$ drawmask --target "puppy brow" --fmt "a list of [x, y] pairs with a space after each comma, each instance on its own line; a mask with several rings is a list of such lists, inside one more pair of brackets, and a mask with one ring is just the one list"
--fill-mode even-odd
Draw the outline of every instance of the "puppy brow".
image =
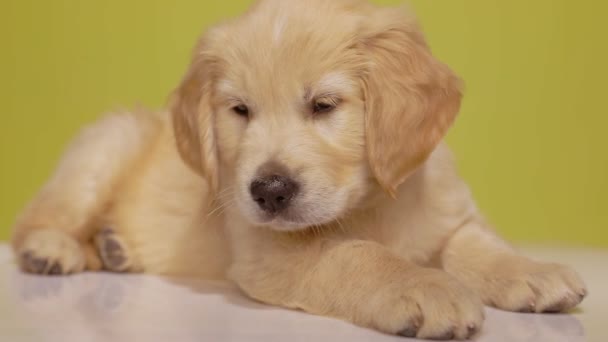
[[217, 82], [217, 91], [222, 94], [227, 96], [228, 97], [236, 97], [232, 94], [234, 94], [238, 91], [232, 82], [226, 79], [224, 79]]
[[310, 102], [312, 99], [312, 93], [313, 95], [312, 87], [310, 86], [306, 86], [304, 90], [304, 96], [303, 98], [305, 102]]
[[343, 74], [339, 73], [330, 73], [321, 78], [315, 85], [314, 87], [307, 87], [305, 90], [305, 100], [310, 101], [316, 98], [331, 98], [340, 97], [340, 94], [353, 88], [353, 84], [351, 80]]
[[229, 106], [235, 106], [243, 104], [248, 104], [249, 100], [245, 97], [240, 95], [240, 93], [235, 85], [230, 81], [226, 79], [218, 81], [216, 89], [217, 93], [216, 93], [221, 100], [221, 102]]

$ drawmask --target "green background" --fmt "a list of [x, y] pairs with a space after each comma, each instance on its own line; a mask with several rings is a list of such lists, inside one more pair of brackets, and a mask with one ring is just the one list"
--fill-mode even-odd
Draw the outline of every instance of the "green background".
[[[436, 54], [462, 75], [468, 86], [460, 118], [448, 139], [456, 152], [461, 172], [472, 187], [480, 206], [505, 237], [521, 242], [608, 246], [608, 166], [607, 111], [606, 107], [608, 71], [607, 25], [603, 23], [608, 6], [602, 1], [517, 0], [441, 1], [412, 1]], [[204, 28], [217, 21], [240, 13], [251, 1], [155, 0], [116, 0], [96, 1], [74, 0], [1, 0], [0, 5], [0, 238], [7, 238], [16, 214], [50, 173], [64, 146], [83, 124], [91, 121], [104, 111], [141, 104], [153, 108], [162, 106], [184, 70], [195, 39]], [[396, 4], [400, 2], [386, 0], [377, 3]]]

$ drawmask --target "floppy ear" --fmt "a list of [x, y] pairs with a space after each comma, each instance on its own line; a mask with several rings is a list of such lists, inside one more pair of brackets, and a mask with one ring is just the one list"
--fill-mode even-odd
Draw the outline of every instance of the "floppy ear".
[[202, 39], [195, 50], [193, 60], [180, 84], [171, 96], [169, 108], [172, 116], [173, 126], [177, 146], [181, 156], [188, 166], [206, 179], [213, 190], [217, 190], [218, 184], [217, 155], [213, 123], [213, 115], [211, 103], [211, 80], [213, 76], [212, 71], [216, 64], [206, 50], [206, 45]]
[[368, 157], [372, 171], [378, 182], [391, 196], [395, 197], [397, 187], [423, 163], [441, 140], [453, 122], [460, 108], [462, 83], [449, 68], [433, 57], [415, 21], [403, 11], [380, 9], [370, 16], [362, 42], [363, 54], [367, 55], [370, 62], [369, 69], [364, 79], [364, 88], [366, 111], [366, 140]]

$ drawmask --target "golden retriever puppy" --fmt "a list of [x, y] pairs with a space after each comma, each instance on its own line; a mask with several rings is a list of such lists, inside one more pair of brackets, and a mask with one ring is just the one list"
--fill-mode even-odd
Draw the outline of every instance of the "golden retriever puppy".
[[166, 113], [125, 113], [109, 116], [84, 131], [67, 152], [55, 174], [19, 218], [12, 243], [20, 265], [27, 272], [43, 274], [67, 274], [91, 270], [195, 276], [233, 281], [249, 296], [266, 303], [342, 319], [391, 334], [434, 339], [469, 338], [482, 326], [483, 303], [507, 310], [529, 312], [562, 311], [576, 306], [586, 294], [585, 286], [575, 271], [560, 265], [536, 262], [519, 255], [491, 231], [480, 215], [465, 183], [458, 177], [450, 153], [441, 140], [459, 112], [463, 84], [453, 72], [432, 55], [414, 18], [405, 9], [381, 8], [359, 0], [261, 0], [240, 18], [210, 29], [197, 44], [191, 64]]

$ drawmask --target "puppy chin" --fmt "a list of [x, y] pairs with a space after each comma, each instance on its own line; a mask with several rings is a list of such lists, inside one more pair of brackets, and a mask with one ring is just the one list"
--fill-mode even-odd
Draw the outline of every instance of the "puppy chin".
[[311, 225], [307, 223], [303, 222], [292, 221], [279, 217], [277, 217], [267, 224], [265, 225], [269, 228], [276, 231], [285, 232], [289, 232], [302, 231], [308, 229]]
[[[252, 205], [245, 204], [239, 201], [239, 210], [244, 219], [250, 224], [255, 227], [265, 228], [281, 232], [291, 232], [307, 230], [312, 227], [317, 227], [327, 224], [336, 220], [337, 216], [332, 213], [326, 212], [319, 216], [324, 210], [321, 208], [302, 208], [298, 209], [292, 208], [283, 213], [275, 215], [268, 214], [257, 208]], [[303, 213], [317, 213], [312, 217]]]

